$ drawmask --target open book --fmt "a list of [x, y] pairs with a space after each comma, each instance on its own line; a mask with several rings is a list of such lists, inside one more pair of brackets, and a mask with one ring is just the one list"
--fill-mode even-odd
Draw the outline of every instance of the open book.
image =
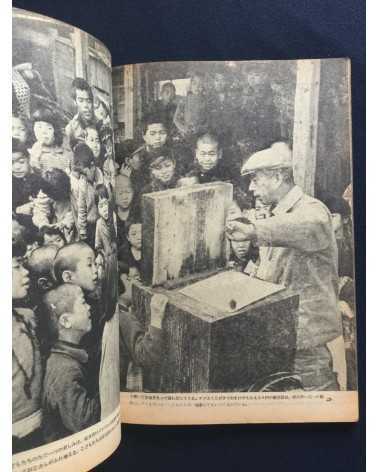
[[135, 64], [112, 68], [110, 52], [100, 41], [69, 24], [16, 8], [13, 12], [12, 127], [12, 264], [13, 470], [89, 470], [110, 455], [120, 442], [120, 423], [157, 424], [275, 423], [290, 422], [350, 422], [358, 420], [351, 156], [350, 63], [345, 59], [271, 61], [177, 62]]

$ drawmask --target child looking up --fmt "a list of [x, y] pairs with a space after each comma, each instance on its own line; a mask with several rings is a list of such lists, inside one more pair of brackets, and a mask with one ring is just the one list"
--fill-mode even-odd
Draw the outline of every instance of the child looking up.
[[100, 418], [100, 405], [98, 391], [93, 390], [87, 365], [88, 355], [81, 345], [82, 337], [91, 331], [92, 327], [90, 308], [85, 299], [84, 294], [81, 288], [72, 284], [64, 284], [47, 293], [44, 299], [44, 304], [52, 329], [56, 334], [57, 339], [52, 348], [46, 366], [43, 396], [43, 431], [46, 444], [80, 431], [98, 422]]
[[25, 245], [20, 241], [12, 244], [12, 366], [12, 444], [13, 454], [42, 445], [41, 422], [42, 418], [41, 407], [42, 367], [40, 348], [36, 335], [36, 329], [37, 325], [35, 315], [31, 309], [25, 308], [24, 300], [28, 294], [30, 284], [29, 271], [24, 267], [23, 260], [26, 249]]
[[91, 304], [92, 310], [92, 330], [83, 340], [83, 344], [88, 352], [89, 356], [89, 368], [92, 373], [92, 377], [95, 381], [98, 377], [101, 353], [101, 347], [100, 342], [105, 321], [105, 313], [103, 299], [101, 296], [101, 288], [95, 252], [89, 245], [81, 241], [66, 245], [58, 251], [54, 261], [53, 272], [56, 280], [58, 284], [67, 283], [73, 284], [78, 286], [83, 290], [87, 300]]
[[41, 306], [41, 302], [45, 293], [56, 286], [56, 282], [53, 275], [53, 265], [55, 257], [58, 251], [58, 247], [51, 245], [46, 245], [33, 250], [27, 259], [26, 266], [29, 271], [30, 281], [30, 286], [28, 296], [30, 303], [34, 308], [36, 316], [38, 320], [36, 331], [40, 344], [41, 357], [45, 360], [50, 349], [52, 341], [49, 332], [49, 328], [45, 313]]
[[[115, 405], [119, 400], [119, 389], [116, 380], [118, 376], [117, 368], [118, 360], [118, 318], [115, 314], [115, 308], [117, 297], [117, 284], [111, 287], [112, 299], [106, 292], [107, 287], [105, 278], [101, 299], [98, 299], [99, 278], [95, 252], [86, 243], [78, 242], [66, 246], [59, 250], [54, 263], [54, 274], [59, 284], [63, 282], [80, 286], [83, 290], [92, 308], [92, 331], [83, 338], [82, 345], [86, 347], [89, 356], [88, 365], [92, 380], [100, 390], [101, 406], [104, 414], [114, 411]], [[110, 264], [106, 269], [111, 270]], [[116, 272], [113, 276], [116, 281]], [[117, 263], [116, 258], [112, 257]]]

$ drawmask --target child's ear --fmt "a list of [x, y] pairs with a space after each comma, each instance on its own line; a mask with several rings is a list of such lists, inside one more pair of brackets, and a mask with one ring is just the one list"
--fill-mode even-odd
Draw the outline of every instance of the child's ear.
[[72, 326], [70, 313], [63, 313], [59, 318], [59, 322], [60, 326], [66, 329], [70, 329]]
[[49, 278], [45, 277], [40, 277], [37, 281], [37, 285], [40, 290], [42, 291], [46, 291], [52, 288], [53, 284], [51, 280]]
[[67, 270], [66, 270], [62, 272], [62, 279], [64, 283], [70, 283], [72, 280], [72, 275], [71, 271]]

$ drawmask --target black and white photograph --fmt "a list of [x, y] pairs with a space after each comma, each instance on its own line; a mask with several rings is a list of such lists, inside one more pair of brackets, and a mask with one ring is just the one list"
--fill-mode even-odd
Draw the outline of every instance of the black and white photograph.
[[352, 208], [350, 85], [350, 62], [341, 58], [323, 60], [184, 62], [149, 63], [113, 68], [114, 123], [116, 174], [115, 208], [118, 244], [120, 327], [120, 392], [172, 393], [229, 392], [357, 391], [356, 326]]
[[115, 166], [113, 145], [111, 55], [103, 44], [83, 31], [56, 20], [22, 10], [13, 9], [12, 101], [12, 422], [12, 440], [13, 454], [33, 449], [70, 436], [98, 423], [113, 413], [119, 405], [118, 324], [117, 300], [118, 296], [115, 200]]

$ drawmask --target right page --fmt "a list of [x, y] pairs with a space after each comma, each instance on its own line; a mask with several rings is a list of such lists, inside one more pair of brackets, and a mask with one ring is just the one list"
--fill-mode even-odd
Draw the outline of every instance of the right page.
[[129, 65], [113, 68], [115, 151], [117, 164], [116, 197], [119, 272], [121, 409], [123, 422], [149, 424], [184, 424], [358, 421], [358, 410], [351, 147], [350, 62], [346, 59], [274, 61], [172, 62]]

